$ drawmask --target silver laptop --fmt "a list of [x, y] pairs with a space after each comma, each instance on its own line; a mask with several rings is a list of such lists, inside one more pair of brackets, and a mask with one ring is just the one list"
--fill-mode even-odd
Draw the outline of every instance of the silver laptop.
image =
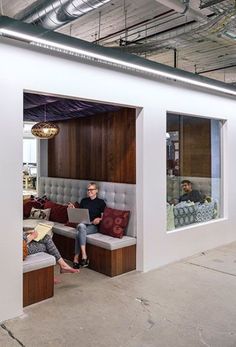
[[89, 211], [88, 209], [76, 208], [67, 208], [67, 212], [69, 221], [71, 223], [78, 223], [76, 224], [82, 223], [87, 224], [91, 224], [89, 215]]

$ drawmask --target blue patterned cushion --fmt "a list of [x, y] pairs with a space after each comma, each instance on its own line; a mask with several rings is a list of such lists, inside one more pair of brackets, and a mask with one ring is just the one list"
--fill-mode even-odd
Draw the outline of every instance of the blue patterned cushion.
[[205, 202], [204, 204], [200, 204], [198, 207], [196, 215], [196, 222], [205, 222], [210, 220], [213, 219], [214, 215], [214, 202]]
[[175, 227], [177, 228], [194, 223], [196, 219], [196, 214], [197, 206], [199, 205], [192, 203], [189, 204], [185, 202], [177, 204], [174, 208], [174, 219]]

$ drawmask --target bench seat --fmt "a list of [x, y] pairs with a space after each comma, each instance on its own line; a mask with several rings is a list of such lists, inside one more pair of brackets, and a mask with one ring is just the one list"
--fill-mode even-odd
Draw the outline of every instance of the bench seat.
[[[137, 244], [136, 243], [136, 238], [128, 236], [124, 236], [120, 239], [121, 238], [116, 238], [106, 235], [102, 234], [98, 232], [98, 233], [87, 235], [86, 239], [87, 243], [93, 245], [110, 250], [113, 250], [133, 245]], [[53, 227], [53, 232], [60, 235], [63, 235], [70, 238], [75, 239], [76, 231], [74, 228], [66, 226], [60, 223], [55, 223]]]
[[[96, 234], [87, 235], [87, 252], [90, 262], [89, 267], [94, 270], [112, 277], [136, 269], [136, 238], [128, 236], [124, 236], [120, 239], [109, 236], [99, 233], [94, 233]], [[55, 223], [53, 227], [53, 239], [59, 250], [62, 256], [66, 259], [73, 261], [74, 249], [74, 240], [76, 235], [76, 231], [74, 228], [66, 226], [60, 223]]]
[[54, 265], [57, 263], [54, 257], [44, 252], [40, 252], [32, 255], [28, 255], [23, 262], [23, 305], [24, 307], [40, 301], [44, 300], [53, 296], [54, 292]]

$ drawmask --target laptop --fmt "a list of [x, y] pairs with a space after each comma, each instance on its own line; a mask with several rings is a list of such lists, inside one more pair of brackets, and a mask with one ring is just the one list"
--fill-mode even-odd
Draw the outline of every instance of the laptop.
[[87, 224], [91, 224], [89, 215], [89, 211], [88, 209], [76, 208], [67, 208], [67, 212], [69, 221], [71, 223], [78, 223], [76, 224], [82, 223]]

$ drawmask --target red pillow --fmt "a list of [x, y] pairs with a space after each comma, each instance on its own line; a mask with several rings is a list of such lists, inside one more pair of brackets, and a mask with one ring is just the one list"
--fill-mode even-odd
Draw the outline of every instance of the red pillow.
[[23, 217], [25, 218], [29, 218], [32, 207], [37, 208], [35, 209], [40, 209], [42, 207], [41, 203], [38, 202], [33, 200], [30, 200], [23, 204]]
[[103, 217], [99, 227], [99, 231], [103, 234], [118, 238], [122, 238], [124, 234], [126, 228], [128, 224], [130, 213], [130, 211], [124, 210], [119, 210], [106, 207], [104, 211]]
[[46, 201], [44, 205], [44, 209], [51, 208], [51, 211], [49, 219], [51, 221], [62, 223], [66, 223], [68, 220], [67, 210], [67, 206], [55, 203], [56, 202], [50, 201]]
[[[72, 223], [68, 221], [65, 223], [65, 226], [70, 226], [68, 227], [76, 228], [78, 224], [76, 223]], [[79, 208], [79, 203], [76, 201], [74, 204], [75, 209], [76, 208]]]

